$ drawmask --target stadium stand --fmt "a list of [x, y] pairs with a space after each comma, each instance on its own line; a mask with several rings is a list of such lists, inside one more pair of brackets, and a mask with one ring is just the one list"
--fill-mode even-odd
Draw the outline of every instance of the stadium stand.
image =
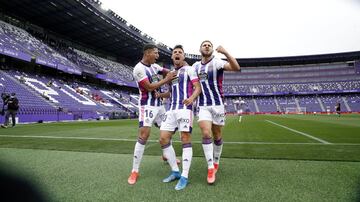
[[[136, 117], [137, 112], [138, 92], [132, 73], [133, 67], [140, 58], [143, 44], [155, 41], [152, 37], [145, 35], [133, 25], [129, 26], [125, 20], [111, 11], [101, 9], [98, 1], [88, 0], [49, 2], [42, 2], [42, 10], [37, 9], [37, 1], [29, 0], [26, 5], [13, 4], [13, 2], [0, 0], [3, 8], [0, 18], [0, 88], [2, 92], [17, 92], [21, 105], [18, 116], [20, 122], [27, 122]], [[270, 58], [237, 59], [242, 67], [242, 72], [225, 72], [224, 86], [226, 109], [228, 113], [236, 113], [239, 108], [239, 100], [244, 102], [242, 108], [244, 113], [322, 113], [333, 112], [335, 104], [340, 102], [342, 112], [360, 112], [360, 52], [334, 54]], [[161, 61], [158, 61], [165, 66], [170, 66], [171, 49], [160, 42], [159, 47]], [[191, 65], [200, 56], [188, 55], [187, 62]], [[70, 4], [74, 9], [67, 12]], [[35, 16], [48, 16], [40, 19]]]
[[[49, 77], [34, 75], [22, 72], [9, 70], [11, 71], [0, 71], [1, 81], [1, 87], [3, 92], [16, 92], [21, 104], [20, 110], [18, 114], [21, 121], [26, 122], [53, 121], [62, 120], [95, 119], [110, 117], [112, 113], [120, 113], [124, 118], [128, 118], [137, 112], [137, 108], [132, 105], [125, 99], [120, 98], [128, 96], [126, 92], [110, 91], [103, 89], [98, 89], [88, 84], [84, 85], [75, 83], [67, 84], [60, 80]], [[22, 78], [25, 82], [19, 82]]]
[[79, 74], [81, 71], [78, 67], [63, 56], [51, 48], [34, 37], [24, 30], [16, 27], [4, 22], [0, 21], [0, 25], [1, 43], [7, 51], [7, 53], [12, 53], [15, 55], [19, 55], [20, 59], [24, 59], [28, 60], [30, 56], [31, 57], [36, 56], [36, 63], [39, 64], [55, 68], [63, 69], [70, 72]]
[[[287, 112], [287, 109], [295, 109], [294, 112], [306, 111], [307, 113], [334, 111], [335, 104], [339, 102], [345, 107], [341, 108], [343, 112], [353, 112], [359, 109], [347, 101], [350, 100], [354, 103], [359, 92], [360, 81], [357, 63], [353, 61], [344, 61], [342, 62], [297, 65], [277, 66], [255, 67], [244, 67], [241, 73], [226, 72], [224, 81], [225, 93], [228, 96], [233, 96], [252, 97], [254, 104], [250, 109], [251, 112], [258, 113]], [[228, 107], [228, 112], [233, 112], [230, 107]]]

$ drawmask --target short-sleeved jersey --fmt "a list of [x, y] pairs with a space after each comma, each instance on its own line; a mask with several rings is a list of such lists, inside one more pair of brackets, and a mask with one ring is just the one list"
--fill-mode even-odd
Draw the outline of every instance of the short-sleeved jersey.
[[213, 58], [205, 64], [200, 61], [194, 63], [193, 66], [197, 73], [201, 84], [202, 92], [198, 98], [198, 106], [214, 106], [223, 105], [223, 100], [224, 96], [222, 86], [223, 79], [224, 73], [224, 66], [227, 62], [223, 60], [217, 58]]
[[155, 93], [155, 91], [149, 92], [143, 87], [145, 81], [147, 80], [151, 83], [158, 82], [159, 80], [159, 75], [166, 71], [164, 68], [156, 64], [152, 64], [149, 66], [140, 62], [134, 67], [133, 74], [139, 88], [140, 97], [139, 100], [139, 105], [142, 106], [146, 105], [151, 106], [159, 106], [162, 104], [160, 98], [156, 98]]
[[192, 110], [192, 105], [187, 106], [182, 103], [185, 99], [189, 98], [193, 93], [193, 83], [199, 81], [197, 74], [195, 70], [195, 69], [190, 66], [183, 66], [174, 70], [177, 71], [177, 75], [176, 79], [172, 80], [171, 85], [171, 93], [170, 108], [171, 110], [180, 109], [188, 109]]

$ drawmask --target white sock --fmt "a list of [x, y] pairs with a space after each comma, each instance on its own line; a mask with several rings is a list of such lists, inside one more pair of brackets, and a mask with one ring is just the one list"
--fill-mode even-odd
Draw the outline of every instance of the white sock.
[[188, 143], [183, 145], [182, 160], [182, 176], [186, 178], [188, 178], [188, 176], [192, 159], [193, 152], [191, 143]]
[[214, 143], [214, 163], [215, 163], [219, 164], [221, 153], [222, 153], [223, 143], [222, 139], [218, 139], [220, 140], [215, 140]]
[[145, 144], [142, 144], [138, 142], [136, 142], [134, 150], [133, 163], [132, 173], [133, 172], [139, 172], [139, 168], [142, 158], [145, 148]]
[[168, 144], [163, 146], [162, 145], [163, 154], [166, 159], [167, 157], [167, 162], [169, 163], [169, 167], [170, 165], [172, 171], [179, 171], [179, 168], [176, 161], [176, 156], [175, 151], [171, 143]]
[[203, 138], [203, 143], [202, 145], [206, 161], [207, 161], [208, 167], [209, 168], [214, 168], [213, 161], [213, 145], [211, 141], [211, 138]]

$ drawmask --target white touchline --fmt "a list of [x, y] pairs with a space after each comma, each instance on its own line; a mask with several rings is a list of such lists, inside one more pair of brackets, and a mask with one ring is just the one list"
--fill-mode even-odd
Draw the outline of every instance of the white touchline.
[[[0, 139], [1, 137], [18, 138], [30, 138], [57, 139], [63, 139], [84, 140], [89, 140], [110, 141], [116, 141], [133, 142], [138, 141], [135, 139], [130, 139], [110, 138], [105, 138], [97, 137], [99, 138], [93, 137], [73, 137], [53, 136], [32, 136], [20, 135], [22, 136], [16, 135], [0, 135]], [[308, 143], [294, 142], [290, 143], [284, 142], [238, 142], [224, 141], [224, 144], [242, 144], [242, 145], [246, 144], [251, 145], [251, 144], [258, 145], [324, 145], [324, 143]], [[327, 143], [327, 145], [342, 146], [360, 146], [360, 144], [356, 143], [335, 143], [337, 144], [331, 143]], [[159, 141], [157, 140], [148, 140], [147, 142], [157, 143]], [[203, 142], [199, 141], [191, 141], [194, 143], [200, 144]], [[181, 143], [181, 141], [175, 140], [171, 141], [177, 143]]]
[[318, 141], [324, 144], [333, 144], [331, 143], [321, 139], [308, 134], [303, 132], [299, 131], [296, 130], [282, 125], [269, 120], [264, 120], [270, 123], [286, 129], [291, 131], [302, 135], [307, 137]]

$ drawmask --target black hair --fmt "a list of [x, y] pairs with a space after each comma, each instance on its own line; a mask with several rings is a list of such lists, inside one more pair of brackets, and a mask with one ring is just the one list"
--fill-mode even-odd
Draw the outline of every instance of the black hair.
[[152, 43], [147, 43], [149, 44], [145, 44], [143, 47], [143, 52], [144, 52], [150, 49], [154, 49], [158, 47], [156, 45]]
[[176, 49], [180, 49], [184, 52], [183, 46], [181, 45], [175, 45], [173, 49], [173, 50]]

